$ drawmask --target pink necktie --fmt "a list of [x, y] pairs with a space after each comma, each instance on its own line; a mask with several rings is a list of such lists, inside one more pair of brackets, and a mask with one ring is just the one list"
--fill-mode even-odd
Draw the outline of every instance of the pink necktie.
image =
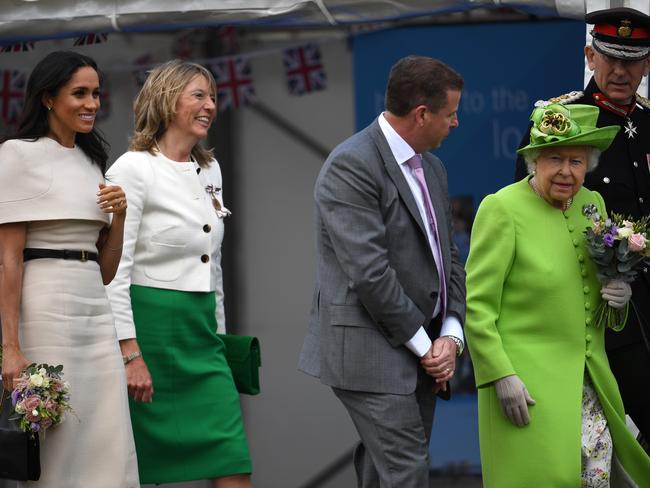
[[421, 158], [417, 153], [406, 162], [412, 170], [418, 183], [424, 202], [425, 211], [430, 229], [437, 247], [439, 259], [436, 263], [439, 279], [440, 294], [441, 304], [440, 311], [442, 319], [444, 320], [446, 311], [446, 303], [447, 299], [445, 275], [443, 263], [443, 256], [439, 237], [437, 229], [437, 221], [424, 175]]

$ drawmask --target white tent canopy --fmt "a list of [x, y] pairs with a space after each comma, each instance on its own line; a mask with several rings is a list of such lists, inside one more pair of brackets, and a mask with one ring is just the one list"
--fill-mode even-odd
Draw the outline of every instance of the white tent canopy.
[[5, 44], [13, 42], [42, 39], [72, 37], [83, 33], [152, 31], [189, 27], [231, 25], [248, 25], [283, 28], [357, 24], [431, 16], [474, 9], [508, 7], [532, 14], [579, 19], [584, 17], [585, 12], [604, 8], [626, 6], [648, 13], [650, 9], [650, 0], [0, 0], [0, 43]]
[[[215, 25], [254, 25], [287, 28], [377, 22], [419, 17], [482, 8], [512, 7], [535, 14], [576, 18], [584, 17], [586, 0], [356, 0], [96, 0], [1, 0], [0, 19], [0, 43], [72, 36], [87, 32], [144, 31]], [[623, 0], [609, 0], [622, 4]], [[647, 5], [649, 0], [639, 0]], [[638, 0], [624, 0], [632, 3]]]

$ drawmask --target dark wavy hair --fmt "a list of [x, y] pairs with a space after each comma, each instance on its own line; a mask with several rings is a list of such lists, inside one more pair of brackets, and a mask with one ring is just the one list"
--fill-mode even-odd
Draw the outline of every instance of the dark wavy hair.
[[[24, 104], [16, 132], [5, 139], [27, 139], [36, 140], [47, 135], [49, 131], [47, 111], [42, 101], [44, 96], [56, 96], [61, 87], [69, 81], [79, 68], [86, 67], [91, 67], [97, 72], [101, 85], [102, 77], [95, 61], [90, 57], [71, 51], [56, 51], [49, 54], [38, 63], [30, 74], [27, 84]], [[92, 162], [98, 165], [104, 174], [106, 169], [108, 154], [108, 144], [99, 130], [94, 127], [90, 133], [77, 133], [75, 137], [75, 144], [79, 146]]]

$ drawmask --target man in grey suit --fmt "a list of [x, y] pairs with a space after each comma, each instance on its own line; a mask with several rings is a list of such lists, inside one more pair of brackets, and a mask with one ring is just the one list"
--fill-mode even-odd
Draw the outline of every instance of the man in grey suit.
[[458, 125], [457, 113], [463, 82], [461, 76], [442, 62], [426, 57], [410, 56], [399, 60], [391, 70], [386, 93], [386, 109], [372, 124], [335, 148], [324, 163], [315, 187], [318, 266], [313, 308], [298, 368], [330, 386], [348, 411], [361, 439], [354, 458], [359, 488], [428, 488], [429, 461], [428, 452], [436, 395], [449, 397], [448, 381], [453, 377], [456, 358], [464, 348], [462, 325], [465, 313], [465, 273], [451, 238], [452, 222], [445, 170], [440, 160], [426, 151], [439, 147], [452, 128]]

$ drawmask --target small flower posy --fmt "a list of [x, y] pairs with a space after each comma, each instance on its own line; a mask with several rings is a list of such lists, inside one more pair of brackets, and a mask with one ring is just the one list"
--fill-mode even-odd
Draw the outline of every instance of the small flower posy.
[[15, 387], [11, 394], [11, 400], [16, 415], [10, 419], [17, 420], [22, 431], [29, 432], [34, 435], [50, 427], [60, 424], [65, 418], [65, 413], [72, 410], [69, 401], [69, 384], [62, 379], [63, 366], [52, 366], [45, 364], [30, 364], [15, 382]]
[[231, 211], [224, 206], [222, 206], [217, 196], [221, 189], [211, 184], [205, 186], [205, 191], [210, 195], [212, 202], [218, 217], [222, 219], [231, 215]]
[[[585, 204], [583, 208], [583, 214], [592, 219], [592, 226], [585, 231], [587, 248], [597, 267], [599, 280], [604, 284], [611, 280], [618, 280], [630, 283], [637, 277], [639, 267], [650, 257], [650, 243], [647, 238], [648, 228], [648, 216], [636, 221], [613, 212], [607, 220], [601, 216], [594, 204]], [[604, 325], [618, 331], [623, 327], [627, 311], [627, 307], [621, 310], [614, 309], [605, 302], [601, 302], [594, 315], [597, 326]]]

